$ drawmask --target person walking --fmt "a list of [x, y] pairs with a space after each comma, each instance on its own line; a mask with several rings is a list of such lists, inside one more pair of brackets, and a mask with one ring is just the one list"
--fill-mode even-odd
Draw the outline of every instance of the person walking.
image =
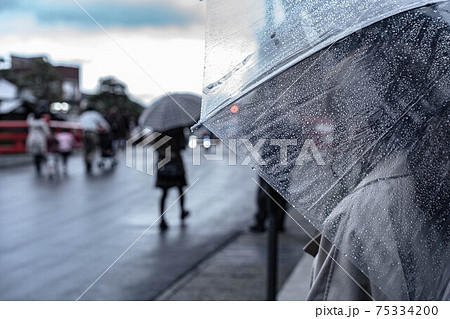
[[47, 171], [49, 179], [53, 179], [58, 177], [59, 175], [59, 142], [56, 137], [56, 133], [52, 130], [50, 134], [47, 138], [47, 153], [48, 151], [47, 160]]
[[108, 123], [105, 119], [100, 113], [96, 111], [94, 105], [89, 105], [80, 117], [80, 120], [83, 130], [84, 157], [87, 175], [92, 173], [92, 165], [94, 161], [96, 153], [97, 148], [99, 144], [99, 140], [98, 131], [110, 131], [110, 127]]
[[26, 141], [26, 145], [28, 152], [32, 154], [34, 161], [36, 172], [40, 177], [41, 174], [41, 164], [45, 161], [45, 157], [47, 149], [47, 138], [50, 134], [50, 130], [48, 124], [42, 117], [41, 113], [36, 112], [35, 114], [31, 113], [27, 118], [28, 130], [28, 135]]
[[[168, 226], [164, 218], [165, 208], [165, 202], [169, 189], [173, 187], [177, 187], [180, 197], [179, 199], [181, 211], [180, 217], [182, 221], [189, 215], [189, 211], [185, 210], [184, 203], [183, 187], [187, 185], [181, 151], [186, 148], [187, 141], [182, 128], [176, 128], [161, 134], [160, 138], [167, 137], [171, 139], [162, 147], [158, 148], [158, 163], [164, 160], [168, 160], [168, 162], [158, 169], [157, 174], [156, 187], [162, 189], [162, 195], [160, 201], [160, 216], [161, 221], [159, 227], [161, 231], [167, 230]], [[166, 151], [170, 146], [170, 157], [166, 158]]]
[[111, 129], [111, 133], [114, 145], [115, 150], [122, 150], [125, 148], [126, 142], [129, 136], [130, 129], [128, 116], [126, 116], [126, 109], [120, 109], [117, 107], [112, 107], [108, 115], [107, 119], [110, 125]]
[[58, 142], [58, 151], [62, 160], [63, 172], [64, 175], [67, 175], [68, 158], [69, 158], [72, 152], [73, 148], [75, 144], [75, 139], [73, 135], [69, 130], [70, 129], [63, 129], [63, 131], [59, 133], [56, 134], [56, 138]]

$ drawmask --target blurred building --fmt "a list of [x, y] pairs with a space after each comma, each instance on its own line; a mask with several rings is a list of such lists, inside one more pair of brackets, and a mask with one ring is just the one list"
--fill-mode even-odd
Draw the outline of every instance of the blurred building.
[[21, 101], [18, 98], [18, 90], [17, 86], [10, 82], [0, 77], [0, 114], [5, 114], [9, 113], [17, 108], [21, 105]]
[[22, 91], [29, 91], [38, 100], [47, 100], [49, 105], [49, 111], [59, 118], [66, 118], [68, 113], [78, 113], [80, 108], [80, 103], [82, 99], [82, 95], [80, 89], [80, 67], [75, 65], [55, 65], [45, 56], [25, 57], [14, 55], [10, 55], [10, 68], [2, 71], [2, 75], [9, 81], [16, 85], [19, 89], [19, 93]]
[[82, 96], [80, 90], [80, 79], [79, 77], [80, 71], [79, 67], [67, 66], [56, 66], [56, 69], [60, 72], [61, 76], [61, 83], [62, 99], [67, 102], [71, 102], [78, 103], [81, 99]]

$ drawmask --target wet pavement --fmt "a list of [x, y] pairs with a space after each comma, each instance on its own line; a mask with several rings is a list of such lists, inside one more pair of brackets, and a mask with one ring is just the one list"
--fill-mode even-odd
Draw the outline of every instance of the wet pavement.
[[[71, 158], [68, 176], [53, 181], [35, 176], [31, 166], [0, 169], [0, 300], [76, 300], [158, 217], [158, 201], [161, 192], [154, 188], [155, 178], [125, 166], [123, 156], [115, 172], [96, 172], [93, 177], [85, 175], [81, 156]], [[201, 166], [186, 165], [189, 184], [199, 179], [186, 194], [186, 206], [192, 213], [183, 228], [179, 220], [179, 206], [176, 202], [166, 214], [170, 229], [161, 236], [156, 224], [111, 267], [80, 300], [152, 300], [169, 286], [203, 261], [237, 233], [247, 228], [255, 209], [256, 184], [250, 179], [256, 175], [249, 167], [229, 167], [226, 161], [203, 161]], [[176, 201], [178, 194], [174, 190], [169, 193], [166, 207]], [[188, 150], [184, 157], [191, 156]]]
[[[239, 236], [178, 281], [156, 299], [163, 300], [178, 301], [182, 300], [193, 301], [197, 300], [206, 301], [237, 301], [241, 300], [252, 301], [266, 300], [267, 260], [267, 233], [257, 233], [243, 232]], [[286, 232], [279, 234], [278, 271], [278, 291], [283, 293], [286, 281], [299, 262], [305, 255], [302, 249], [311, 238], [297, 224], [301, 225], [310, 233], [315, 232], [303, 217], [297, 213], [291, 210], [290, 215], [295, 218], [295, 222], [288, 217], [285, 222]], [[297, 276], [298, 280], [292, 285], [308, 287], [311, 273], [310, 267]], [[294, 287], [290, 295], [301, 298], [303, 293]]]

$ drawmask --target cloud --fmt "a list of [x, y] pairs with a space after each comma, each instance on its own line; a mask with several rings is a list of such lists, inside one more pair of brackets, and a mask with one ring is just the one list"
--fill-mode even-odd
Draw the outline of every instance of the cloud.
[[10, 54], [33, 55], [47, 54], [55, 63], [75, 63], [81, 66], [81, 84], [84, 91], [96, 90], [98, 78], [113, 75], [125, 82], [133, 95], [146, 102], [164, 92], [141, 70], [144, 69], [165, 91], [186, 91], [201, 92], [203, 75], [205, 2], [195, 0], [77, 0], [107, 29], [109, 33], [133, 59], [132, 61], [76, 4], [73, 0], [0, 0], [0, 56], [7, 58]]
[[[155, 0], [132, 0], [126, 1], [84, 0], [77, 0], [103, 27], [124, 27], [131, 28], [145, 26], [155, 26], [159, 27], [172, 26], [183, 26], [202, 22], [202, 14], [201, 10], [195, 10], [196, 5], [184, 5], [178, 0], [159, 1]], [[80, 28], [97, 28], [95, 24], [81, 8], [72, 0], [61, 1], [49, 0], [2, 0], [0, 7], [0, 13], [2, 17], [15, 16], [32, 16], [39, 25], [47, 26], [51, 25], [66, 26], [72, 26]]]
[[0, 11], [13, 8], [17, 6], [16, 5], [17, 1], [13, 0], [2, 0], [0, 3]]
[[54, 64], [78, 64], [81, 68], [81, 86], [83, 91], [92, 92], [97, 88], [98, 78], [112, 75], [125, 82], [129, 90], [134, 96], [147, 103], [153, 98], [164, 93], [161, 87], [166, 91], [190, 91], [200, 93], [203, 87], [204, 41], [202, 28], [198, 26], [187, 27], [155, 28], [149, 27], [137, 28], [132, 31], [125, 29], [114, 29], [110, 33], [128, 54], [126, 54], [107, 36], [101, 30], [89, 32], [85, 30], [76, 30], [52, 32], [37, 34], [10, 35], [0, 34], [0, 56], [8, 58], [11, 53], [26, 56], [47, 55]]

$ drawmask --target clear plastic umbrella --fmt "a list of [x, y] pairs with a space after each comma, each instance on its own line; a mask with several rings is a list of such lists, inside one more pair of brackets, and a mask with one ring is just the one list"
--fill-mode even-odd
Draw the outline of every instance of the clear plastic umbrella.
[[370, 279], [376, 289], [392, 300], [428, 300], [449, 298], [450, 261], [449, 180], [450, 121], [449, 116], [450, 94], [450, 4], [446, 1], [392, 0], [307, 0], [299, 1], [277, 0], [264, 1], [210, 0], [208, 6], [205, 82], [201, 120], [213, 133], [235, 148], [243, 163], [250, 162], [262, 177], [281, 194]]

